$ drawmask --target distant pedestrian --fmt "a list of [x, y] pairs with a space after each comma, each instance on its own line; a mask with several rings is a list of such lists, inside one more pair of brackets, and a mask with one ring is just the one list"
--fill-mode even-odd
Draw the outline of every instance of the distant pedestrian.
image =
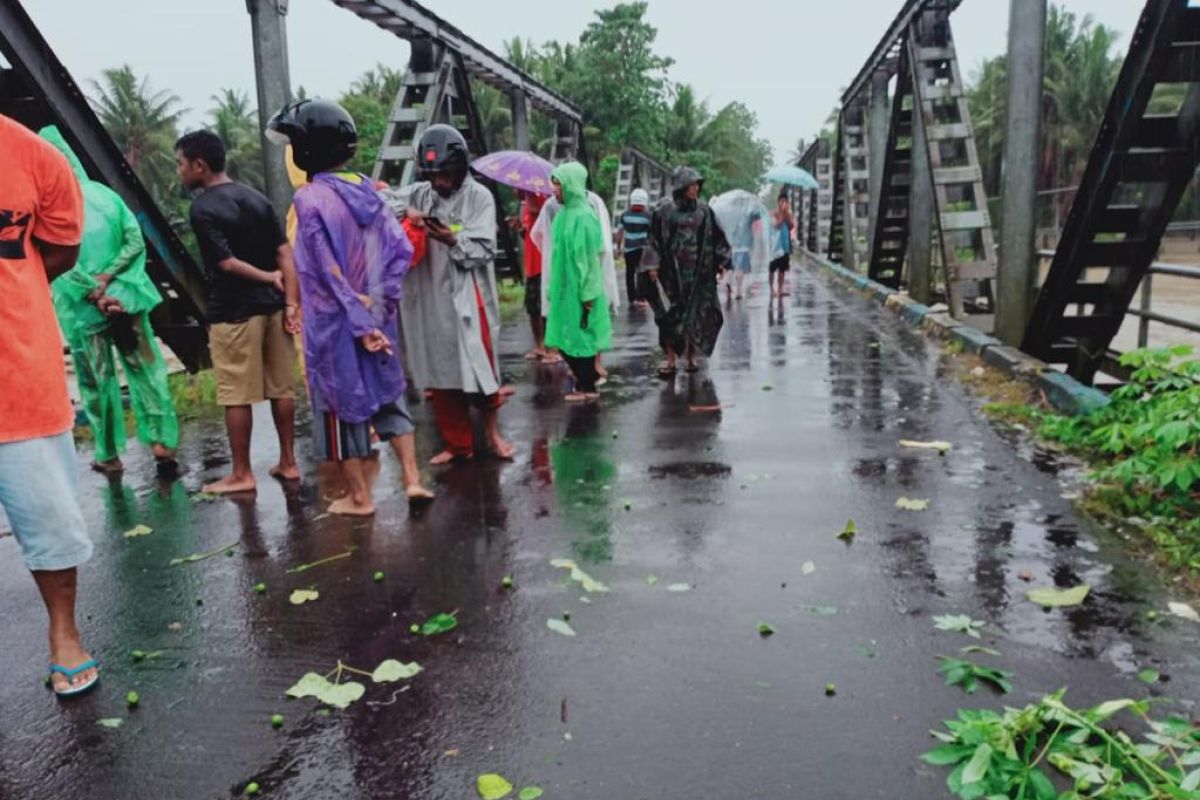
[[116, 359], [122, 363], [139, 441], [150, 448], [161, 469], [173, 471], [180, 430], [168, 384], [168, 370], [149, 321], [149, 312], [162, 303], [162, 296], [146, 271], [146, 246], [137, 218], [117, 193], [105, 185], [91, 179], [57, 127], [48, 126], [39, 135], [65, 155], [81, 185], [85, 204], [85, 227], [77, 265], [52, 285], [56, 312], [75, 365], [77, 383], [94, 441], [93, 470], [108, 474], [119, 474], [124, 468], [120, 457], [126, 447], [126, 420]]
[[375, 512], [366, 464], [373, 454], [372, 433], [390, 443], [400, 461], [406, 493], [410, 501], [427, 501], [434, 496], [422, 486], [415, 448], [414, 423], [406, 402], [404, 370], [394, 347], [403, 279], [410, 267], [413, 251], [398, 221], [389, 211], [369, 178], [346, 169], [357, 148], [357, 132], [353, 119], [340, 105], [322, 100], [303, 100], [285, 107], [271, 119], [267, 130], [291, 143], [296, 165], [307, 173], [308, 183], [296, 192], [296, 265], [302, 291], [307, 376], [314, 415], [314, 449], [323, 460], [338, 463], [350, 494], [330, 504], [329, 513], [364, 517]]
[[704, 180], [697, 170], [683, 165], [673, 174], [673, 196], [654, 210], [648, 242], [643, 255], [641, 270], [648, 277], [647, 292], [653, 307], [667, 361], [657, 371], [666, 380], [675, 376], [677, 357], [683, 354], [688, 372], [698, 371], [697, 356], [711, 355], [723, 323], [718, 294], [718, 277], [728, 267], [730, 255], [729, 245], [710, 208], [700, 198]]
[[587, 402], [598, 398], [596, 360], [601, 351], [611, 346], [611, 321], [605, 285], [604, 255], [605, 235], [601, 222], [588, 197], [586, 168], [576, 162], [568, 162], [556, 168], [551, 176], [557, 200], [562, 205], [553, 220], [553, 264], [551, 270], [550, 301], [546, 344], [563, 352], [575, 378], [575, 389], [564, 398], [569, 402]]
[[231, 474], [204, 487], [206, 493], [223, 494], [256, 490], [250, 455], [254, 405], [269, 399], [280, 446], [279, 461], [269, 472], [276, 479], [292, 481], [300, 478], [294, 455], [295, 374], [296, 364], [294, 334], [299, 331], [299, 294], [292, 251], [274, 208], [264, 195], [249, 186], [232, 181], [225, 172], [226, 153], [223, 143], [213, 132], [201, 130], [184, 135], [176, 144], [177, 171], [185, 188], [203, 191], [191, 205], [190, 221], [211, 279], [208, 300], [210, 349], [217, 385], [217, 404], [223, 407], [233, 461]]
[[648, 193], [643, 189], [638, 188], [632, 192], [629, 199], [629, 207], [618, 218], [616, 226], [617, 246], [622, 250], [626, 267], [626, 296], [633, 307], [648, 308], [649, 304], [641, 295], [638, 288], [638, 272], [649, 235], [651, 216]]
[[530, 323], [534, 346], [525, 356], [526, 361], [554, 362], [561, 361], [560, 357], [547, 351], [544, 345], [545, 327], [546, 321], [542, 306], [543, 255], [532, 235], [533, 229], [548, 197], [527, 192], [520, 192], [520, 215], [516, 219], [515, 229], [523, 238], [525, 274], [525, 291], [524, 304]]
[[470, 407], [480, 407], [488, 447], [496, 457], [509, 460], [516, 451], [499, 433], [499, 410], [503, 403], [496, 350], [500, 327], [498, 292], [495, 279], [496, 215], [493, 194], [468, 174], [468, 145], [460, 132], [447, 124], [431, 125], [422, 136], [416, 152], [421, 181], [387, 195], [393, 213], [404, 216], [427, 233], [427, 255], [406, 277], [400, 318], [409, 366], [416, 384], [431, 391], [434, 415], [445, 446], [430, 462], [439, 465], [475, 456]]
[[[78, 502], [78, 478], [72, 432], [75, 417], [69, 400], [60, 332], [56, 323], [49, 283], [75, 266], [84, 227], [84, 207], [80, 186], [62, 153], [14, 120], [0, 114], [0, 153], [4, 154], [3, 178], [0, 182], [0, 283], [4, 288], [4, 302], [0, 304], [0, 417], [0, 501], [49, 615], [49, 675], [54, 692], [61, 698], [76, 696], [93, 688], [99, 679], [99, 666], [83, 648], [75, 618], [77, 567], [89, 559], [93, 550]], [[9, 634], [4, 643], [11, 649], [15, 644]]]
[[790, 268], [792, 252], [792, 232], [796, 224], [786, 194], [780, 193], [777, 202], [777, 207], [773, 215], [773, 227], [775, 238], [773, 257], [769, 270], [769, 282], [772, 288], [772, 297], [782, 297], [790, 294], [786, 282], [786, 276]]

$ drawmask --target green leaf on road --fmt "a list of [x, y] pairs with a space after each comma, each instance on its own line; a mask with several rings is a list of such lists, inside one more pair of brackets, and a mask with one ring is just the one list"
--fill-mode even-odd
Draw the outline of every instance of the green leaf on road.
[[984, 654], [995, 657], [999, 657], [1003, 654], [996, 650], [978, 645], [969, 645], [960, 649], [963, 654]]
[[519, 800], [537, 800], [544, 796], [544, 792], [540, 787], [532, 786], [530, 787], [522, 788], [518, 796]]
[[774, 635], [776, 631], [773, 626], [765, 622], [760, 622], [757, 627], [759, 635], [764, 638], [767, 638]]
[[124, 532], [122, 538], [129, 539], [148, 535], [153, 532], [153, 529], [143, 524], [139, 524], [133, 528]]
[[843, 529], [837, 536], [838, 539], [849, 542], [852, 541], [857, 534], [857, 528], [855, 523], [852, 519], [848, 521]]
[[421, 634], [427, 636], [432, 636], [442, 634], [450, 631], [456, 628], [458, 624], [457, 618], [452, 614], [441, 613], [433, 616], [424, 623], [420, 629]]
[[1031, 590], [1027, 595], [1029, 600], [1046, 608], [1061, 607], [1070, 607], [1077, 606], [1083, 603], [1090, 593], [1091, 587], [1085, 583], [1073, 588], [1064, 590], [1055, 588], [1046, 588]]
[[477, 779], [477, 791], [482, 800], [501, 800], [511, 794], [514, 787], [504, 778], [497, 774], [482, 774]]
[[927, 510], [930, 503], [929, 499], [913, 499], [902, 497], [895, 502], [896, 507], [902, 510], [915, 512]]
[[1005, 694], [1012, 692], [1011, 673], [977, 664], [973, 662], [939, 656], [939, 673], [944, 674], [946, 685], [950, 686], [959, 685], [967, 694], [975, 694], [981, 681], [989, 683]]
[[962, 781], [965, 786], [977, 783], [984, 777], [990, 765], [993, 751], [990, 745], [985, 742], [979, 745], [962, 775]]
[[291, 569], [287, 570], [287, 574], [298, 574], [329, 563], [350, 557], [354, 553], [354, 548], [348, 548], [345, 552], [314, 562], [300, 565]]
[[570, 575], [571, 579], [581, 584], [585, 591], [590, 593], [597, 592], [606, 592], [610, 591], [608, 587], [602, 583], [596, 580], [580, 569], [574, 561], [566, 559], [556, 559], [551, 561], [551, 566], [558, 568], [570, 570]]
[[973, 638], [981, 638], [979, 631], [986, 623], [984, 621], [974, 620], [968, 615], [944, 615], [933, 618], [934, 626], [938, 630], [963, 633]]
[[652, 587], [656, 585], [659, 581], [659, 579], [656, 575], [652, 574], [647, 576], [645, 580], [647, 584]]
[[1157, 684], [1162, 677], [1158, 671], [1151, 669], [1147, 669], [1138, 673], [1138, 679], [1147, 684], [1152, 685]]
[[97, 721], [97, 724], [108, 729], [119, 729], [124, 723], [124, 718], [105, 718]]
[[331, 683], [325, 676], [314, 673], [307, 673], [294, 685], [286, 691], [286, 696], [294, 698], [314, 697], [327, 705], [342, 709], [346, 708], [365, 694], [365, 686], [354, 681], [338, 684]]
[[241, 542], [233, 542], [225, 546], [212, 551], [194, 554], [184, 557], [173, 559], [169, 562], [169, 566], [176, 566], [203, 561], [221, 555], [238, 547]]
[[298, 589], [293, 591], [289, 597], [289, 602], [293, 605], [301, 605], [319, 599], [319, 592], [315, 590], [305, 589]]
[[575, 637], [576, 633], [568, 623], [560, 619], [551, 618], [547, 620], [547, 627], [551, 630], [564, 636], [571, 637]]
[[372, 680], [376, 683], [389, 683], [413, 678], [422, 671], [422, 667], [416, 662], [404, 663], [392, 659], [388, 659], [379, 664], [372, 674]]

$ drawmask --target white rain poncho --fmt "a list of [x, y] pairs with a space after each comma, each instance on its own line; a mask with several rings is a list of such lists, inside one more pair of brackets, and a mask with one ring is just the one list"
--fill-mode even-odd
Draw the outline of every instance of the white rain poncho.
[[[530, 234], [531, 239], [538, 248], [542, 258], [541, 304], [543, 316], [548, 316], [549, 306], [549, 289], [551, 281], [550, 274], [553, 260], [552, 225], [555, 215], [561, 206], [553, 196], [546, 201]], [[588, 197], [600, 220], [604, 243], [603, 262], [605, 292], [611, 310], [615, 311], [620, 308], [621, 300], [614, 253], [611, 216], [603, 199], [594, 192], [588, 191]]]
[[732, 265], [743, 272], [767, 270], [771, 259], [773, 246], [772, 235], [774, 230], [771, 217], [759, 197], [743, 190], [733, 190], [711, 198], [709, 204], [730, 245], [732, 254]]

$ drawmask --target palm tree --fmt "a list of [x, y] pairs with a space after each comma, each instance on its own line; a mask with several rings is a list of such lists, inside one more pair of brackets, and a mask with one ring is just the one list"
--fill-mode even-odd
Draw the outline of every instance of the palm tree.
[[249, 95], [243, 91], [225, 88], [211, 98], [216, 105], [210, 112], [213, 130], [225, 145], [227, 156], [227, 170], [233, 178], [262, 190], [265, 184], [261, 140], [258, 128], [257, 110], [251, 106]]
[[403, 70], [393, 68], [379, 62], [375, 68], [369, 69], [352, 84], [350, 92], [365, 95], [374, 98], [390, 109], [393, 105], [402, 85], [404, 74]]
[[101, 81], [92, 82], [96, 95], [91, 102], [106, 129], [132, 168], [159, 200], [172, 196], [175, 183], [174, 160], [174, 146], [178, 133], [178, 123], [184, 111], [177, 96], [166, 91], [153, 91], [148, 78], [139, 79], [127, 64], [119, 68], [103, 70]]

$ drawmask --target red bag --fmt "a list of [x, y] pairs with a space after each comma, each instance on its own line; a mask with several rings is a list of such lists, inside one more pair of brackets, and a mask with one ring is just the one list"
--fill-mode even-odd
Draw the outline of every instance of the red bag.
[[427, 248], [427, 230], [421, 225], [406, 216], [401, 223], [413, 250], [413, 255], [410, 269], [415, 268], [425, 259]]

